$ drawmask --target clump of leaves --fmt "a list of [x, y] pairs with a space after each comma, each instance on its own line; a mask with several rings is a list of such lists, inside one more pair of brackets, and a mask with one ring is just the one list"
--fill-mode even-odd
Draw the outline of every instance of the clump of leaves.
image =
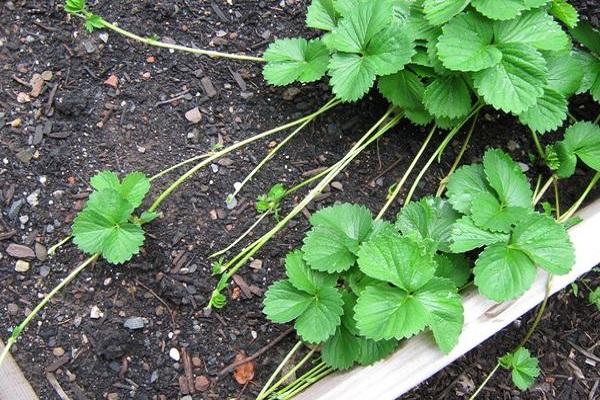
[[258, 213], [263, 214], [267, 212], [271, 212], [274, 213], [275, 217], [279, 219], [280, 204], [287, 192], [283, 184], [276, 184], [272, 186], [267, 194], [259, 195], [256, 202], [255, 206]]
[[104, 259], [113, 264], [121, 264], [129, 260], [138, 253], [144, 241], [144, 233], [142, 229], [142, 225], [151, 221], [158, 216], [153, 212], [143, 212], [139, 217], [134, 215], [134, 210], [141, 205], [150, 188], [150, 182], [144, 174], [139, 172], [130, 173], [121, 182], [115, 173], [108, 171], [103, 171], [93, 177], [90, 182], [93, 190], [83, 210], [79, 212], [73, 223], [73, 235], [75, 243], [81, 251], [90, 254], [100, 253]]
[[529, 351], [523, 347], [519, 347], [516, 351], [507, 354], [499, 359], [500, 366], [505, 369], [510, 371], [514, 385], [521, 390], [525, 390], [531, 387], [535, 381], [536, 378], [540, 376], [539, 362], [537, 358], [531, 356]]
[[105, 28], [105, 21], [99, 16], [87, 10], [85, 0], [66, 0], [65, 3], [64, 8], [67, 13], [77, 16], [84, 19], [84, 24], [87, 31], [91, 33], [95, 30]]
[[370, 364], [391, 353], [400, 339], [409, 337], [429, 327], [442, 351], [449, 352], [456, 343], [462, 328], [463, 314], [458, 288], [468, 280], [470, 268], [465, 258], [459, 255], [440, 253], [449, 246], [449, 230], [458, 215], [445, 200], [429, 198], [410, 205], [400, 214], [396, 225], [380, 221], [374, 221], [369, 210], [359, 205], [342, 204], [320, 210], [310, 218], [312, 228], [305, 238], [302, 249], [289, 254], [285, 261], [287, 279], [273, 284], [266, 293], [264, 312], [270, 320], [282, 323], [294, 321], [297, 333], [304, 341], [322, 344], [322, 359], [329, 366], [336, 369], [346, 369], [355, 364]]
[[449, 179], [447, 195], [449, 201], [455, 209], [463, 215], [452, 228], [450, 249], [458, 254], [484, 247], [479, 255], [474, 268], [475, 284], [483, 295], [495, 301], [505, 301], [518, 297], [530, 287], [536, 275], [536, 265], [551, 273], [560, 275], [568, 273], [574, 263], [574, 250], [564, 227], [549, 216], [534, 211], [532, 205], [532, 192], [526, 177], [518, 165], [506, 154], [500, 150], [493, 149], [486, 152], [483, 159], [483, 163], [460, 167]]
[[[270, 45], [264, 56], [267, 62], [264, 71], [264, 78], [273, 85], [313, 82], [327, 75], [333, 92], [342, 101], [355, 101], [362, 98], [375, 84], [383, 96], [396, 106], [402, 108], [412, 123], [425, 124], [434, 120], [441, 127], [451, 127], [470, 114], [476, 104], [483, 103], [516, 116], [533, 130], [540, 133], [558, 128], [567, 117], [567, 100], [572, 94], [590, 91], [597, 100], [600, 65], [597, 58], [597, 32], [584, 23], [578, 23], [577, 11], [564, 0], [515, 0], [507, 1], [473, 0], [442, 1], [434, 0], [313, 0], [308, 9], [306, 25], [324, 32], [321, 37], [308, 41], [301, 38], [279, 40]], [[570, 38], [555, 18], [572, 28], [573, 35], [591, 51], [573, 50]]]
[[568, 128], [565, 132], [563, 140], [556, 143], [551, 147], [552, 153], [556, 155], [556, 162], [548, 165], [556, 171], [556, 175], [561, 178], [567, 178], [572, 176], [575, 172], [578, 159], [590, 168], [596, 171], [600, 172], [600, 127], [590, 122], [577, 122]]

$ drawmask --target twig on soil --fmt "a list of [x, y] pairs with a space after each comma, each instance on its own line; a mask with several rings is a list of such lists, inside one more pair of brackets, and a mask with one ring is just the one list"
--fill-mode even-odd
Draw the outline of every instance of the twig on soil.
[[53, 373], [50, 372], [46, 374], [46, 376], [47, 380], [60, 398], [62, 400], [71, 400], [69, 396], [67, 394], [63, 389]]
[[173, 327], [177, 326], [176, 325], [175, 319], [174, 317], [174, 313], [166, 301], [164, 300], [150, 288], [136, 279], [136, 284], [140, 286], [150, 293], [152, 295], [160, 302], [166, 307], [169, 313]]
[[290, 334], [295, 329], [289, 328], [278, 336], [278, 337], [250, 356], [249, 356], [242, 360], [233, 363], [221, 370], [218, 375], [222, 376], [232, 371], [239, 366], [245, 364], [254, 360], [259, 357], [263, 354], [281, 341]]

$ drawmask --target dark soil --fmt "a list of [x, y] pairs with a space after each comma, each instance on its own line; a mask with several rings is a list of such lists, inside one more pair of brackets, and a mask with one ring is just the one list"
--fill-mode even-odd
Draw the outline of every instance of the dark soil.
[[[51, 288], [84, 258], [71, 244], [47, 260], [43, 251], [69, 234], [70, 223], [88, 195], [88, 179], [100, 170], [157, 172], [169, 165], [206, 151], [216, 142], [228, 144], [311, 112], [327, 101], [328, 91], [324, 83], [281, 90], [264, 85], [259, 65], [201, 58], [145, 47], [114, 35], [86, 34], [78, 21], [72, 21], [62, 12], [61, 1], [3, 1], [0, 8], [0, 328], [3, 338]], [[44, 375], [50, 370], [72, 399], [177, 399], [186, 394], [185, 374], [208, 377], [210, 387], [191, 396], [195, 399], [253, 398], [295, 340], [290, 336], [257, 360], [255, 378], [243, 387], [229, 373], [217, 380], [217, 374], [241, 351], [252, 355], [288, 328], [267, 322], [261, 312], [261, 296], [238, 297], [221, 310], [208, 315], [202, 310], [215, 283], [206, 255], [229, 244], [254, 221], [253, 200], [275, 183], [298, 183], [303, 173], [336, 162], [385, 110], [386, 104], [374, 94], [357, 105], [342, 105], [314, 123], [288, 145], [244, 190], [236, 208], [228, 211], [223, 200], [233, 187], [267, 153], [270, 140], [253, 145], [198, 174], [164, 203], [162, 219], [148, 226], [148, 241], [141, 255], [125, 266], [116, 267], [100, 262], [83, 273], [36, 319], [15, 347], [14, 356], [42, 400], [59, 398]], [[133, 2], [91, 1], [91, 8], [106, 18], [143, 35], [154, 33], [166, 40], [258, 55], [273, 38], [304, 34], [305, 1], [156, 1], [146, 0]], [[511, 389], [509, 376], [503, 372], [491, 381], [483, 398], [558, 399], [594, 399], [600, 394], [598, 366], [570, 343], [593, 352], [600, 335], [600, 313], [585, 301], [589, 289], [581, 283], [578, 297], [570, 290], [555, 296], [529, 348], [540, 357], [544, 376], [533, 390], [520, 394]], [[376, 212], [382, 205], [388, 188], [407, 167], [425, 135], [425, 130], [404, 123], [358, 157], [338, 179], [343, 188], [329, 190], [308, 211], [339, 201], [363, 202]], [[460, 398], [491, 369], [496, 358], [517, 345], [532, 318], [530, 313], [404, 397], [408, 399]], [[511, 118], [486, 109], [463, 162], [478, 161], [488, 145], [502, 147], [527, 166], [533, 181], [542, 170], [529, 161], [533, 150], [529, 133]], [[308, 224], [304, 214], [258, 254], [262, 268], [240, 270], [242, 281], [262, 289], [281, 276], [281, 258], [299, 244]], [[449, 167], [461, 142], [455, 142], [440, 165], [435, 165], [419, 187], [419, 196], [433, 192]], [[27, 272], [15, 272], [15, 260], [5, 252], [11, 242], [38, 249]], [[560, 187], [563, 208], [573, 202], [590, 179], [589, 172], [582, 171]], [[599, 110], [586, 96], [574, 99], [571, 112], [578, 119], [593, 119]], [[23, 98], [32, 89], [23, 84], [46, 70], [53, 74], [38, 97]], [[185, 112], [198, 106], [204, 117], [196, 126], [185, 119]], [[192, 96], [160, 105], [155, 104], [183, 92]], [[119, 78], [118, 90], [104, 83], [112, 74]], [[597, 273], [585, 278], [590, 288], [600, 284]], [[143, 321], [144, 328], [131, 330], [123, 324]], [[229, 296], [237, 297], [241, 283], [230, 287]], [[182, 358], [178, 363], [168, 355], [177, 348]], [[289, 211], [300, 196], [285, 203], [283, 212]], [[273, 225], [265, 222], [252, 239]], [[390, 172], [377, 176], [396, 161]], [[186, 369], [184, 353], [192, 359]], [[207, 77], [217, 91], [211, 93]], [[168, 183], [163, 179], [154, 192]]]

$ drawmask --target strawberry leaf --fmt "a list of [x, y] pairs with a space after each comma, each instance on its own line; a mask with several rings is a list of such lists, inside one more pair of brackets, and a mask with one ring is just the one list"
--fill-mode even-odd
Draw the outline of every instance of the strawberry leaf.
[[434, 79], [427, 87], [424, 92], [423, 99], [423, 103], [428, 112], [437, 117], [442, 117], [454, 119], [468, 115], [472, 107], [470, 90], [462, 76], [458, 74], [452, 74], [441, 76]]
[[457, 288], [462, 288], [469, 280], [471, 273], [470, 265], [467, 259], [461, 254], [436, 254], [434, 257], [437, 264], [437, 268], [435, 272], [435, 276], [452, 281]]
[[528, 213], [527, 208], [513, 207], [508, 207], [499, 203], [495, 196], [487, 192], [478, 195], [474, 200], [472, 204], [471, 213], [472, 218], [476, 225], [484, 229], [496, 232], [500, 232], [509, 233], [516, 222]]
[[551, 7], [550, 5], [549, 13], [562, 22], [568, 27], [572, 29], [578, 24], [579, 20], [579, 15], [577, 11], [574, 6], [573, 6], [565, 0], [552, 0]]
[[600, 171], [600, 127], [597, 125], [590, 122], [577, 122], [566, 130], [563, 142], [568, 153], [577, 155], [585, 164], [596, 171]]
[[433, 25], [440, 25], [446, 22], [466, 8], [469, 3], [469, 0], [448, 0], [444, 1], [434, 0], [423, 0], [423, 11], [427, 20]]
[[495, 20], [507, 20], [512, 19], [520, 15], [522, 11], [526, 9], [526, 7], [523, 0], [472, 0], [471, 3], [476, 10], [488, 18]]
[[542, 96], [538, 98], [536, 104], [519, 114], [519, 120], [522, 124], [526, 125], [535, 132], [540, 134], [554, 130], [561, 126], [567, 117], [568, 108], [567, 99], [560, 93], [548, 87], [546, 87]]
[[512, 380], [516, 387], [521, 390], [525, 390], [531, 387], [536, 379], [540, 374], [539, 363], [537, 358], [531, 356], [529, 351], [523, 347], [519, 347], [514, 353], [509, 353], [499, 359], [499, 363], [503, 368], [511, 371]]
[[273, 42], [264, 53], [264, 57], [267, 62], [263, 70], [263, 75], [268, 82], [274, 85], [280, 86], [289, 84], [296, 81], [304, 83], [316, 81], [320, 79], [326, 72], [329, 58], [329, 51], [325, 45], [319, 40], [314, 40], [308, 41], [302, 38], [297, 38], [293, 39], [283, 39]]
[[483, 162], [485, 174], [490, 185], [497, 193], [502, 205], [514, 207], [531, 208], [531, 204], [533, 195], [526, 177], [519, 166], [505, 153], [497, 148], [486, 151]]
[[557, 51], [569, 49], [570, 43], [569, 38], [560, 26], [545, 10], [538, 9], [524, 13], [521, 17], [513, 19], [507, 21], [495, 22], [493, 26], [495, 41], [499, 44], [515, 44], [530, 45], [539, 50]]
[[334, 0], [313, 0], [307, 11], [306, 24], [309, 27], [327, 31], [331, 31], [337, 26], [337, 22], [340, 17], [334, 6]]
[[471, 209], [471, 205], [474, 198], [479, 194], [483, 192], [488, 192], [492, 190], [489, 185], [484, 172], [483, 165], [479, 164], [473, 164], [460, 167], [451, 175], [448, 182], [446, 194], [450, 203], [458, 211], [464, 214], [469, 214]]
[[318, 272], [313, 270], [307, 266], [303, 258], [304, 254], [300, 251], [295, 251], [288, 254], [285, 260], [286, 273], [290, 282], [296, 289], [304, 291], [310, 294], [316, 293], [320, 287], [334, 287], [336, 283], [336, 276]]
[[464, 216], [454, 224], [451, 235], [452, 241], [450, 248], [454, 253], [462, 253], [481, 247], [496, 243], [507, 242], [510, 236], [501, 232], [491, 232], [488, 230], [478, 227], [469, 216]]
[[407, 69], [404, 69], [394, 74], [383, 76], [379, 79], [378, 88], [382, 95], [395, 106], [412, 109], [422, 107], [422, 100], [425, 87], [416, 74]]

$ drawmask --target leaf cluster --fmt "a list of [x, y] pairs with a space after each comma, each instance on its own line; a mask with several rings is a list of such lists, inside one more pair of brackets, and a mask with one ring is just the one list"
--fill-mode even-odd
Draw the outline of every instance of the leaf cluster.
[[99, 16], [88, 11], [87, 12], [86, 4], [85, 0], [65, 0], [64, 8], [67, 13], [81, 17], [85, 20], [84, 25], [87, 31], [91, 33], [95, 30], [102, 29], [105, 27], [105, 21]]
[[94, 176], [89, 182], [94, 190], [91, 194], [83, 210], [79, 212], [73, 223], [73, 240], [80, 250], [89, 254], [100, 253], [110, 264], [121, 264], [129, 260], [138, 253], [144, 241], [144, 233], [141, 226], [155, 219], [157, 215], [153, 212], [144, 212], [138, 217], [133, 214], [135, 209], [139, 207], [143, 201], [150, 188], [150, 182], [143, 173], [137, 172], [130, 173], [121, 182], [116, 174], [110, 171], [103, 171]]
[[495, 301], [504, 301], [516, 298], [525, 292], [532, 284], [537, 272], [536, 265], [553, 274], [567, 274], [574, 263], [574, 250], [564, 227], [548, 216], [534, 210], [532, 204], [532, 192], [526, 177], [518, 165], [506, 154], [500, 150], [492, 149], [485, 153], [482, 164], [475, 164], [461, 167], [449, 178], [447, 195], [449, 203], [462, 215], [452, 228], [450, 249], [458, 254], [477, 249], [484, 248], [475, 261], [474, 282], [483, 295]]
[[280, 323], [293, 322], [297, 333], [306, 342], [321, 344], [323, 361], [335, 369], [346, 369], [355, 364], [370, 364], [390, 354], [396, 347], [398, 340], [410, 337], [428, 328], [438, 345], [444, 352], [449, 352], [456, 343], [463, 325], [463, 310], [458, 288], [467, 282], [470, 272], [467, 260], [460, 255], [444, 253], [441, 249], [448, 250], [451, 228], [458, 215], [445, 200], [426, 198], [405, 208], [399, 215], [395, 225], [388, 222], [374, 221], [369, 210], [359, 205], [342, 204], [322, 209], [310, 218], [312, 228], [305, 238], [303, 248], [289, 254], [285, 262], [287, 279], [274, 283], [267, 291], [264, 302], [264, 312], [270, 320]]
[[268, 212], [274, 213], [276, 218], [279, 218], [280, 204], [287, 192], [283, 184], [278, 183], [272, 186], [267, 194], [259, 195], [255, 204], [256, 211], [261, 214]]
[[[597, 32], [584, 23], [578, 23], [576, 10], [564, 0], [447, 0], [313, 0], [308, 9], [306, 23], [308, 27], [324, 31], [321, 37], [308, 41], [302, 38], [282, 39], [271, 44], [265, 53], [264, 78], [273, 85], [286, 85], [296, 81], [304, 83], [318, 80], [327, 74], [334, 94], [343, 101], [355, 101], [363, 97], [376, 83], [380, 93], [394, 105], [401, 108], [413, 123], [424, 124], [434, 121], [442, 128], [452, 127], [469, 114], [477, 101], [514, 115], [536, 132], [542, 133], [558, 128], [567, 117], [567, 100], [571, 95], [588, 91], [598, 100], [600, 63], [594, 53], [598, 40]], [[573, 49], [569, 35], [556, 19], [573, 29], [575, 37], [582, 37], [581, 41], [591, 52]]]
[[525, 390], [531, 387], [535, 380], [540, 375], [539, 362], [537, 358], [531, 356], [529, 351], [523, 347], [519, 347], [516, 351], [507, 354], [499, 359], [500, 366], [505, 369], [509, 370], [511, 373], [512, 380], [515, 386], [521, 390]]
[[555, 170], [556, 175], [560, 178], [567, 178], [572, 176], [575, 172], [578, 160], [582, 162], [590, 168], [600, 173], [600, 127], [590, 122], [578, 122], [566, 129], [563, 140], [557, 142], [549, 147], [549, 156], [547, 162], [550, 168]]

